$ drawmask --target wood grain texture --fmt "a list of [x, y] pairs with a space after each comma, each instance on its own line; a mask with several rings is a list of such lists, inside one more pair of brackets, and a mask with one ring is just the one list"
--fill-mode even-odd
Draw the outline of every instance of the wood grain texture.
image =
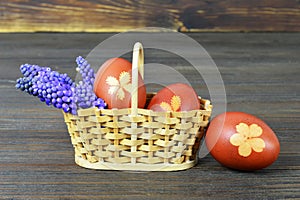
[[255, 0], [251, 1], [229, 0], [208, 0], [204, 1], [194, 0], [152, 0], [154, 1], [118, 0], [114, 1], [108, 0], [89, 0], [85, 1], [73, 0], [64, 1], [56, 0], [31, 1], [25, 0], [2, 0], [0, 3], [0, 32], [29, 32], [44, 31], [67, 32], [96, 32], [125, 31], [132, 29], [146, 27], [161, 27], [184, 31], [273, 31], [300, 31], [300, 2], [297, 0]]
[[[75, 66], [74, 59], [79, 55], [86, 56], [92, 48], [112, 34], [0, 34], [0, 138], [0, 199], [7, 199], [190, 199], [300, 199], [300, 141], [299, 134], [300, 124], [299, 67], [300, 35], [296, 33], [250, 33], [246, 34], [236, 33], [195, 33], [189, 35], [205, 47], [216, 63], [221, 73], [226, 89], [228, 105], [227, 110], [232, 111], [244, 111], [255, 115], [265, 120], [276, 133], [281, 143], [281, 152], [277, 161], [268, 168], [252, 173], [246, 173], [230, 170], [220, 165], [209, 155], [199, 161], [198, 165], [189, 170], [177, 172], [133, 173], [125, 172], [90, 170], [79, 167], [74, 163], [73, 151], [69, 136], [60, 111], [46, 106], [33, 97], [14, 89], [14, 80], [20, 76], [19, 65], [23, 63], [29, 63], [50, 66], [59, 71], [75, 76]], [[185, 61], [167, 53], [145, 50], [146, 62], [156, 62], [165, 64], [182, 71], [189, 79], [199, 94], [208, 99], [210, 95], [203, 86], [200, 77], [196, 77]]]

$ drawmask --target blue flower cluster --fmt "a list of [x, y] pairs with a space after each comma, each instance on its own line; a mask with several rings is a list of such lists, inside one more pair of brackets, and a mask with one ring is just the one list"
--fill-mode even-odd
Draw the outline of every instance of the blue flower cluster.
[[78, 64], [77, 70], [81, 74], [82, 78], [82, 81], [78, 81], [80, 82], [76, 85], [74, 92], [75, 92], [75, 101], [81, 109], [82, 108], [88, 108], [92, 106], [95, 106], [99, 108], [104, 108], [106, 105], [103, 100], [103, 99], [97, 97], [93, 91], [93, 86], [95, 78], [95, 74], [93, 68], [91, 68], [89, 63], [83, 58], [80, 55], [76, 60], [77, 66]]
[[37, 65], [33, 65], [27, 64], [21, 65], [20, 70], [24, 77], [17, 79], [16, 84], [16, 88], [26, 92], [31, 95], [36, 96], [43, 102], [50, 106], [51, 105], [59, 109], [63, 109], [64, 112], [69, 113], [76, 115], [78, 109], [82, 108], [83, 109], [88, 108], [94, 106], [102, 109], [106, 107], [106, 104], [103, 99], [99, 98], [94, 94], [93, 89], [93, 85], [95, 78], [95, 74], [93, 70], [85, 59], [79, 56], [76, 60], [78, 66], [77, 69], [80, 73], [82, 77], [82, 81], [76, 83], [66, 74], [60, 74], [59, 72], [51, 70], [51, 68], [47, 67], [41, 67]]

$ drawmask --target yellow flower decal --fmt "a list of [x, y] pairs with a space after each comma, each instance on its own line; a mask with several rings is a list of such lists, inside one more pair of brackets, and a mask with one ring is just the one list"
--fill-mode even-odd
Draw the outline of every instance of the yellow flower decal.
[[173, 96], [171, 100], [171, 105], [166, 102], [161, 102], [160, 104], [161, 108], [167, 111], [175, 111], [175, 112], [180, 108], [181, 104], [181, 98], [178, 96]]
[[106, 80], [106, 83], [110, 86], [109, 89], [108, 93], [111, 94], [117, 94], [117, 98], [121, 100], [123, 100], [125, 96], [125, 91], [130, 92], [131, 92], [131, 90], [132, 86], [130, 82], [131, 78], [130, 74], [128, 72], [122, 71], [119, 76], [119, 80], [112, 76], [108, 76]]
[[262, 152], [265, 147], [265, 143], [263, 139], [259, 138], [259, 136], [261, 136], [263, 132], [262, 128], [256, 124], [251, 124], [249, 127], [247, 124], [243, 123], [238, 123], [240, 124], [236, 125], [236, 129], [237, 133], [233, 134], [230, 138], [230, 143], [235, 146], [238, 146], [238, 152], [240, 156], [247, 157], [251, 154], [252, 150], [256, 152]]

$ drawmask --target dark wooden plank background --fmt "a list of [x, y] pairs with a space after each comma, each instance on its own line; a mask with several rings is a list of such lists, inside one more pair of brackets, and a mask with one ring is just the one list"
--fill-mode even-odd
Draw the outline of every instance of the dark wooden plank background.
[[300, 31], [300, 4], [299, 0], [253, 0], [249, 1], [231, 0], [158, 0], [147, 1], [127, 0], [89, 0], [85, 1], [73, 0], [64, 1], [56, 0], [44, 0], [40, 1], [26, 0], [1, 0], [0, 5], [0, 32], [26, 32], [47, 31], [70, 32], [94, 32], [125, 31], [131, 29], [151, 26], [168, 28], [176, 30], [187, 31], [256, 31]]
[[[99, 171], [84, 169], [75, 165], [73, 158], [73, 151], [61, 111], [47, 107], [32, 97], [14, 89], [14, 80], [20, 75], [19, 66], [23, 63], [29, 63], [50, 66], [61, 72], [66, 72], [75, 77], [75, 66], [74, 59], [79, 55], [85, 56], [99, 43], [113, 34], [39, 34], [0, 34], [0, 170], [0, 199], [156, 199], [300, 199], [300, 139], [299, 135], [300, 125], [300, 98], [299, 94], [300, 78], [300, 35], [295, 33], [249, 33], [245, 34], [237, 33], [195, 33], [189, 35], [203, 45], [210, 54], [219, 68], [225, 84], [229, 111], [244, 111], [258, 116], [266, 121], [276, 133], [281, 143], [281, 152], [277, 161], [268, 168], [252, 173], [247, 173], [230, 170], [221, 166], [209, 155], [199, 161], [198, 165], [186, 171], [171, 172], [134, 173], [110, 171]], [[147, 52], [147, 61], [163, 62], [168, 65], [180, 68], [190, 72], [186, 64], [179, 59], [172, 58], [167, 54], [158, 54], [154, 52]], [[188, 73], [188, 77], [203, 97], [209, 98], [209, 94], [201, 89], [198, 77], [194, 77], [193, 73]]]

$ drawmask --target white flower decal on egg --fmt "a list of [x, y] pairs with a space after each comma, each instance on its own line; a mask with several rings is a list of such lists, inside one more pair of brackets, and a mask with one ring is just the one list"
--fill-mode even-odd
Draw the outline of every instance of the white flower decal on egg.
[[161, 102], [160, 104], [161, 108], [165, 110], [166, 111], [173, 111], [175, 112], [180, 108], [181, 104], [181, 100], [180, 96], [173, 96], [171, 100], [171, 104], [170, 104], [166, 102]]
[[119, 76], [119, 80], [116, 78], [112, 76], [108, 76], [106, 80], [106, 83], [110, 86], [109, 89], [108, 93], [112, 95], [112, 94], [116, 94], [118, 99], [123, 100], [125, 97], [125, 91], [131, 93], [132, 87], [131, 81], [131, 77], [129, 73], [124, 71], [122, 72], [121, 72]]
[[247, 157], [251, 154], [253, 149], [256, 152], [262, 152], [265, 147], [265, 143], [263, 139], [259, 138], [259, 136], [261, 136], [263, 132], [262, 128], [256, 124], [251, 124], [249, 127], [247, 124], [243, 123], [238, 123], [240, 124], [236, 125], [236, 129], [237, 133], [233, 134], [230, 138], [230, 143], [235, 146], [238, 146], [238, 152], [240, 156]]

